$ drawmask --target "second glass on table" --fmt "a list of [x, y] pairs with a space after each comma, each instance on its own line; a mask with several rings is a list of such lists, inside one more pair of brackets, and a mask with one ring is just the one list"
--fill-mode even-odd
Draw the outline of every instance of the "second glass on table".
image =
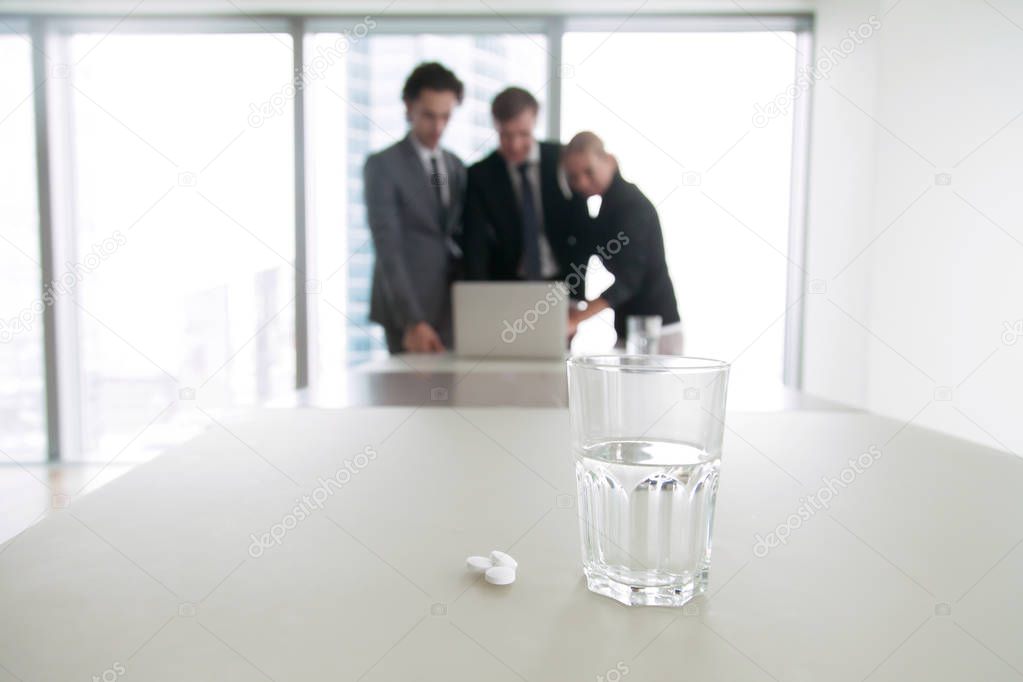
[[646, 355], [658, 353], [659, 340], [661, 335], [662, 319], [660, 315], [646, 316], [633, 315], [626, 318], [626, 352], [631, 355]]

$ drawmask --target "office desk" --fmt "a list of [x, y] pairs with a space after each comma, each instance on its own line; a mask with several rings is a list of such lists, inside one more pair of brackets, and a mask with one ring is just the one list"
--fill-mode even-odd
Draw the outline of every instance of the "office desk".
[[[461, 358], [450, 354], [403, 354], [395, 356], [384, 356], [353, 368], [342, 383], [301, 390], [273, 405], [315, 407], [448, 405], [458, 407], [564, 407], [568, 404], [565, 360], [530, 360]], [[733, 377], [729, 387], [729, 408], [744, 411], [772, 411], [796, 409], [832, 410], [849, 410], [848, 406], [805, 394], [782, 385], [780, 381], [742, 382]]]
[[[565, 409], [419, 407], [256, 410], [141, 466], [26, 531], [0, 550], [0, 680], [81, 680], [123, 669], [124, 680], [558, 680], [1017, 680], [1023, 667], [1023, 549], [1019, 544], [1023, 529], [1023, 462], [1012, 456], [868, 413], [808, 410], [728, 416], [709, 593], [682, 609], [630, 608], [587, 592], [581, 576], [573, 477]], [[508, 588], [489, 586], [465, 572], [464, 558], [495, 548], [508, 549], [521, 563], [517, 582]], [[286, 519], [302, 495], [314, 495], [350, 459], [354, 469], [318, 509], [292, 524]], [[831, 478], [843, 480], [827, 507], [800, 519], [804, 497], [821, 492]], [[850, 477], [848, 462], [875, 445], [880, 457]], [[289, 526], [278, 544], [252, 545], [275, 525]], [[785, 543], [763, 550], [755, 537], [780, 537], [786, 524]], [[360, 464], [354, 457], [369, 446], [376, 455]]]

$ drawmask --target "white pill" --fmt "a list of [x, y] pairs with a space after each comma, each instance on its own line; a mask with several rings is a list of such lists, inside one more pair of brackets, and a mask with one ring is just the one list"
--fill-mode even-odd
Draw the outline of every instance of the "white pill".
[[495, 566], [485, 571], [485, 580], [489, 583], [496, 585], [507, 585], [513, 583], [516, 577], [516, 572], [514, 568], [509, 566]]
[[494, 564], [492, 560], [486, 557], [478, 556], [469, 556], [466, 561], [467, 568], [476, 573], [483, 573], [488, 569], [492, 568]]
[[494, 549], [490, 554], [490, 558], [494, 565], [497, 566], [516, 568], [518, 564], [516, 560], [508, 554]]

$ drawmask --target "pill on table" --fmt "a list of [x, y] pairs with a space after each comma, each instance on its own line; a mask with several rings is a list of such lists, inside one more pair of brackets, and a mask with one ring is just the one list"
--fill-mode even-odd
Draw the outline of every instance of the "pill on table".
[[516, 568], [518, 564], [516, 560], [508, 554], [494, 549], [490, 554], [490, 559], [495, 566], [502, 566]]
[[516, 572], [514, 568], [507, 566], [495, 566], [485, 571], [485, 580], [489, 583], [496, 585], [507, 585], [513, 583], [516, 577]]
[[494, 564], [492, 560], [486, 557], [478, 556], [469, 556], [466, 561], [467, 568], [476, 573], [482, 573], [493, 566]]

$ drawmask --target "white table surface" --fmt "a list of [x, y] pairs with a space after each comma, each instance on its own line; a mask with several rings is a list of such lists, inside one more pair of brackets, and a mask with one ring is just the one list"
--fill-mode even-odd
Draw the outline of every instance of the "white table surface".
[[[683, 609], [630, 608], [588, 592], [582, 582], [566, 411], [561, 409], [398, 407], [337, 410], [265, 409], [206, 433], [57, 512], [0, 548], [0, 680], [489, 680], [1019, 680], [1023, 669], [1023, 461], [1002, 453], [873, 415], [829, 410], [729, 415], [716, 526], [710, 592]], [[800, 523], [786, 543], [757, 558], [753, 538], [783, 524], [807, 496], [873, 444], [882, 455], [838, 493], [829, 508]], [[257, 559], [249, 555], [250, 538], [282, 520], [297, 501], [369, 445], [378, 456]], [[464, 557], [506, 548], [520, 560], [519, 580], [509, 588], [494, 588], [465, 573]]]

